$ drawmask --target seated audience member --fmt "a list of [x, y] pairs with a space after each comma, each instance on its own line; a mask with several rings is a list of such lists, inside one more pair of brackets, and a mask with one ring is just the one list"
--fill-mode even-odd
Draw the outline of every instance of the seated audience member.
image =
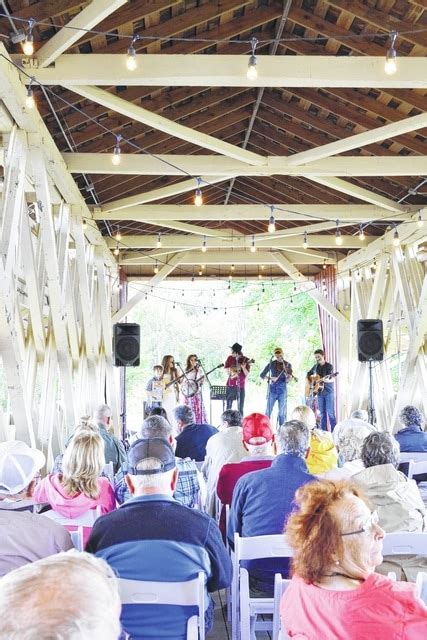
[[358, 428], [366, 430], [369, 430], [369, 432], [375, 432], [379, 430], [368, 421], [368, 411], [361, 409], [359, 409], [352, 412], [349, 418], [341, 421], [337, 424], [333, 432], [333, 439], [336, 445], [340, 434], [341, 429], [347, 429], [352, 426], [355, 431]]
[[[372, 433], [365, 439], [361, 454], [365, 469], [352, 477], [360, 486], [373, 507], [378, 513], [380, 525], [387, 533], [401, 531], [415, 532], [424, 530], [426, 523], [426, 510], [418, 488], [414, 480], [410, 480], [402, 473], [397, 470], [399, 462], [399, 445], [393, 436], [387, 432]], [[385, 557], [386, 562], [381, 568], [381, 572], [395, 571], [399, 579], [415, 580], [418, 571], [425, 571], [427, 566], [426, 557], [402, 556]], [[402, 571], [402, 578], [399, 577]]]
[[206, 453], [206, 445], [209, 438], [218, 433], [218, 429], [208, 424], [195, 424], [195, 415], [191, 407], [184, 405], [178, 405], [173, 411], [179, 434], [176, 438], [176, 455], [181, 458], [187, 458], [200, 462], [204, 460]]
[[275, 447], [274, 436], [269, 419], [265, 414], [253, 413], [242, 419], [242, 431], [241, 435], [243, 447], [246, 451], [247, 456], [237, 463], [224, 464], [219, 473], [216, 489], [217, 495], [224, 507], [220, 519], [220, 528], [223, 534], [225, 534], [226, 523], [225, 520], [225, 505], [231, 505], [234, 489], [237, 482], [241, 477], [249, 472], [264, 469], [271, 466], [275, 453]]
[[[235, 531], [245, 537], [282, 533], [285, 522], [292, 509], [296, 489], [308, 482], [315, 480], [314, 476], [308, 473], [305, 461], [310, 441], [310, 432], [306, 425], [296, 419], [285, 423], [277, 435], [278, 453], [270, 468], [249, 473], [240, 478], [235, 487], [230, 512], [227, 535], [231, 547], [233, 548]], [[248, 561], [245, 565], [249, 572], [251, 589], [271, 596], [273, 592], [274, 578], [275, 573], [280, 572], [285, 577], [289, 571], [288, 561], [284, 559], [270, 558]]]
[[310, 438], [309, 453], [306, 459], [306, 463], [309, 473], [316, 475], [329, 471], [337, 467], [338, 454], [331, 433], [321, 429], [316, 428], [316, 418], [312, 409], [305, 405], [299, 405], [293, 410], [291, 418], [302, 422], [310, 429]]
[[382, 562], [382, 543], [385, 533], [378, 523], [377, 513], [372, 511], [356, 483], [319, 481], [302, 486], [296, 493], [297, 509], [289, 517], [285, 531], [286, 540], [294, 550], [292, 579], [282, 598], [280, 609], [283, 625], [290, 637], [335, 640], [351, 640], [373, 638], [400, 638], [404, 640], [421, 640], [426, 637], [427, 621], [427, 609], [415, 594], [415, 586], [391, 580], [374, 572], [376, 566]]
[[154, 407], [150, 410], [149, 415], [149, 417], [154, 416], [160, 416], [162, 417], [169, 422], [166, 410], [162, 407]]
[[209, 439], [206, 446], [206, 455], [202, 470], [207, 482], [208, 503], [207, 510], [211, 515], [215, 515], [215, 504], [216, 486], [219, 473], [224, 464], [238, 462], [247, 456], [247, 452], [242, 441], [242, 417], [239, 411], [228, 409], [222, 413], [220, 431]]
[[403, 408], [399, 415], [399, 419], [403, 427], [395, 435], [396, 440], [399, 442], [401, 452], [427, 452], [427, 434], [424, 430], [425, 426], [425, 420], [422, 412], [415, 407], [408, 405]]
[[89, 554], [74, 552], [60, 554], [36, 561], [11, 572], [0, 581], [0, 640], [118, 640], [121, 630], [119, 615], [121, 607], [117, 580], [113, 572], [106, 562]]
[[18, 441], [0, 443], [0, 576], [21, 566], [53, 554], [73, 548], [70, 535], [63, 527], [44, 516], [31, 512], [34, 505], [33, 495], [39, 472], [45, 462], [45, 458], [42, 452], [31, 448], [23, 442]]
[[[199, 504], [199, 496], [201, 489], [200, 483], [204, 482], [198, 472], [197, 467], [194, 461], [189, 459], [183, 459], [176, 457], [176, 465], [178, 473], [178, 478], [176, 488], [173, 497], [179, 502], [191, 508], [193, 508]], [[168, 421], [160, 415], [152, 415], [144, 421], [137, 435], [137, 439], [165, 438], [174, 448], [175, 442], [172, 433], [172, 427]], [[115, 477], [115, 493], [118, 504], [121, 504], [132, 497], [126, 482], [127, 468], [123, 467]]]
[[373, 432], [369, 425], [359, 424], [355, 424], [355, 419], [342, 422], [337, 437], [334, 430], [334, 437], [340, 458], [342, 466], [321, 475], [325, 479], [336, 480], [347, 479], [365, 468], [361, 456], [362, 448], [365, 438]]
[[[206, 606], [205, 621], [207, 630], [212, 627], [213, 602], [207, 594], [230, 585], [231, 579], [231, 562], [215, 522], [206, 514], [200, 511], [186, 508], [173, 499], [177, 478], [175, 454], [169, 442], [161, 438], [153, 438], [134, 442], [128, 452], [129, 470], [126, 480], [133, 497], [116, 511], [98, 519], [95, 523], [87, 547], [88, 551], [106, 559], [121, 579], [148, 580], [172, 582], [183, 581], [196, 577], [199, 571], [204, 571], [206, 576]], [[186, 637], [186, 623], [193, 610], [182, 606], [147, 604], [124, 604], [121, 617], [123, 626], [132, 638], [182, 640]]]
[[[62, 464], [64, 472], [57, 474], [50, 474], [41, 481], [36, 488], [34, 494], [35, 500], [40, 503], [48, 503], [54, 512], [67, 519], [77, 519], [89, 510], [96, 509], [99, 505], [102, 513], [107, 513], [116, 507], [114, 492], [107, 478], [99, 477], [104, 463], [104, 443], [99, 433], [81, 429], [70, 441], [64, 454]], [[88, 528], [84, 526], [84, 540], [88, 533]], [[76, 527], [70, 527], [71, 531]]]
[[111, 419], [112, 413], [111, 408], [107, 405], [99, 405], [96, 409], [93, 417], [94, 421], [98, 427], [101, 436], [104, 442], [104, 446], [105, 464], [112, 462], [114, 473], [116, 473], [120, 467], [126, 460], [126, 452], [123, 444], [121, 440], [107, 430], [111, 427]]

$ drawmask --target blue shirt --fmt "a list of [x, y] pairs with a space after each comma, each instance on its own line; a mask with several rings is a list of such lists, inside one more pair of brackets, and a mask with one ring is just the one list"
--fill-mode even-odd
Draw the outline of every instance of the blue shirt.
[[[299, 487], [317, 478], [308, 473], [305, 461], [300, 457], [289, 454], [280, 454], [273, 461], [269, 468], [248, 473], [239, 479], [234, 489], [228, 525], [228, 537], [230, 545], [234, 546], [234, 532], [239, 533], [243, 537], [276, 534], [281, 534], [288, 516], [294, 508], [294, 500], [295, 492]], [[288, 562], [277, 558], [247, 561], [243, 566], [247, 567], [252, 577], [256, 579], [257, 587], [266, 592], [272, 594], [274, 582], [274, 573], [281, 573], [286, 578], [289, 569]]]
[[417, 425], [411, 425], [399, 431], [395, 434], [395, 438], [399, 443], [401, 452], [427, 452], [427, 433], [423, 431], [421, 427]]
[[273, 360], [269, 362], [260, 374], [260, 376], [263, 380], [269, 372], [270, 378], [276, 378], [280, 376], [276, 382], [269, 382], [272, 389], [279, 390], [287, 388], [287, 375], [283, 368], [284, 366], [288, 371], [292, 371], [292, 367], [290, 363], [285, 361], [283, 363], [279, 363], [277, 360]]
[[210, 437], [218, 432], [218, 429], [208, 424], [191, 424], [186, 426], [183, 430], [176, 438], [176, 448], [175, 453], [178, 458], [190, 458], [196, 461], [203, 461], [206, 455], [206, 444]]
[[[217, 526], [213, 519], [202, 512], [186, 508], [167, 495], [148, 495], [132, 498], [117, 510], [97, 519], [85, 550], [107, 561], [121, 579], [175, 582], [195, 579], [199, 571], [204, 571], [207, 578], [207, 593], [229, 586], [231, 579], [231, 562]], [[121, 619], [123, 627], [133, 640], [163, 639], [176, 640], [186, 639], [186, 620], [196, 613], [194, 607], [184, 607], [176, 605], [126, 604], [122, 608]], [[210, 598], [206, 595], [206, 600], [210, 603]]]

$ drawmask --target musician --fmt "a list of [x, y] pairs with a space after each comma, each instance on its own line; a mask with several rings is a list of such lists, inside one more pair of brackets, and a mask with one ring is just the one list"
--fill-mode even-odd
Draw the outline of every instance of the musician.
[[311, 375], [317, 375], [325, 379], [322, 384], [323, 388], [318, 392], [317, 397], [318, 408], [320, 413], [320, 425], [323, 430], [328, 430], [328, 419], [330, 430], [332, 432], [336, 424], [335, 408], [334, 387], [333, 367], [331, 363], [326, 362], [325, 357], [325, 352], [321, 349], [314, 350], [314, 357], [317, 363], [307, 373], [307, 377], [310, 382], [312, 381]]
[[196, 354], [190, 354], [187, 358], [186, 362], [185, 375], [181, 384], [182, 403], [192, 408], [195, 415], [195, 424], [204, 424], [208, 422], [203, 399], [202, 387], [204, 380], [201, 372], [200, 361]]
[[280, 428], [286, 420], [287, 408], [287, 384], [292, 376], [292, 365], [284, 359], [283, 350], [278, 346], [274, 351], [274, 358], [266, 366], [259, 376], [263, 379], [268, 378], [269, 385], [268, 389], [266, 413], [270, 419], [274, 406], [277, 401], [278, 405], [278, 423]]
[[178, 382], [174, 383], [172, 382], [177, 379], [178, 375], [177, 369], [175, 365], [175, 360], [173, 355], [165, 355], [162, 360], [163, 373], [162, 378], [164, 389], [162, 406], [167, 412], [169, 422], [174, 425], [173, 410], [178, 405], [179, 390], [179, 386]]
[[250, 359], [244, 356], [242, 352], [242, 345], [236, 342], [230, 348], [232, 353], [227, 358], [224, 367], [228, 373], [228, 377], [226, 385], [226, 408], [230, 410], [235, 399], [237, 401], [238, 409], [243, 416], [244, 412], [245, 388], [246, 379], [250, 370]]

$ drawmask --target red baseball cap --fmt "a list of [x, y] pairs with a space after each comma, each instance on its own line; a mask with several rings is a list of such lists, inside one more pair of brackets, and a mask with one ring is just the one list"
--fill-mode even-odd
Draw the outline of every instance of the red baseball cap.
[[258, 413], [251, 413], [242, 420], [243, 442], [254, 445], [259, 445], [267, 443], [273, 439], [273, 432], [271, 427], [269, 418], [266, 415]]

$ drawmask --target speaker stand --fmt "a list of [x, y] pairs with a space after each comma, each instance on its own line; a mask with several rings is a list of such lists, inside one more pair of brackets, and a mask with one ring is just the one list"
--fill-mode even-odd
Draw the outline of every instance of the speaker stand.
[[373, 361], [369, 359], [369, 382], [368, 405], [368, 417], [370, 424], [375, 425], [376, 421], [375, 411], [373, 399], [373, 380], [372, 375]]

